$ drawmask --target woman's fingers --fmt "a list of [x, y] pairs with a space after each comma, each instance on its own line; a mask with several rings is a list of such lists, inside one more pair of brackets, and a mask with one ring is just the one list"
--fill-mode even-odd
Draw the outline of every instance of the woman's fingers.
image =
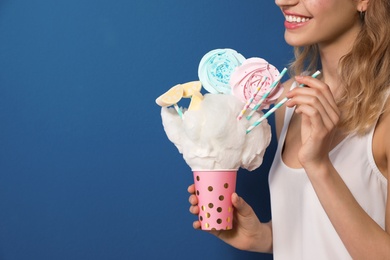
[[196, 185], [192, 184], [188, 187], [187, 191], [191, 194], [194, 194], [195, 192], [195, 186]]
[[198, 200], [195, 194], [195, 186], [196, 185], [192, 184], [188, 187], [187, 191], [191, 194], [189, 198], [189, 203], [193, 206], [198, 204]]
[[[189, 201], [191, 205], [189, 209], [190, 213], [197, 215], [199, 214], [199, 207], [197, 206], [198, 202], [198, 200], [195, 194], [195, 185], [193, 184], [188, 187], [187, 191], [191, 194], [189, 198]], [[193, 222], [193, 228], [196, 229], [201, 229], [201, 224], [199, 220], [197, 220]]]
[[196, 196], [193, 194], [191, 195], [190, 195], [189, 199], [189, 203], [192, 205], [197, 205], [198, 204], [198, 200]]
[[194, 221], [193, 224], [193, 228], [196, 229], [200, 229], [201, 228], [201, 224], [200, 221]]
[[319, 127], [325, 127], [328, 129], [333, 127], [337, 122], [337, 116], [332, 110], [326, 107], [315, 97], [311, 96], [298, 95], [292, 98], [288, 103], [288, 106], [297, 106], [295, 112], [297, 113], [304, 114], [313, 119], [316, 123], [320, 124]]
[[[189, 209], [190, 213], [195, 214], [193, 215], [198, 215], [200, 210], [199, 209], [198, 205], [197, 207], [198, 201], [198, 200], [195, 194], [195, 185], [193, 184], [189, 186], [187, 190], [191, 194], [189, 198], [189, 202], [191, 205]], [[201, 224], [199, 220], [197, 220], [193, 222], [193, 228], [195, 229], [199, 229], [201, 228]]]
[[338, 110], [337, 105], [334, 101], [334, 99], [332, 92], [328, 85], [321, 81], [315, 78], [309, 76], [305, 76], [303, 77], [296, 77], [296, 79], [299, 83], [309, 87], [309, 89], [314, 89], [319, 91], [318, 94], [320, 94], [324, 95], [327, 100], [332, 101], [330, 104], [333, 108], [333, 109]]
[[[324, 121], [325, 127], [332, 127], [338, 123], [339, 117], [339, 111], [336, 104], [332, 94], [328, 86], [320, 81], [316, 79], [308, 77], [305, 83], [313, 83], [308, 87], [295, 88], [285, 95], [290, 99], [287, 103], [288, 107], [297, 106], [296, 112], [305, 112], [309, 116], [315, 116], [317, 115], [322, 117]], [[306, 105], [305, 109], [302, 105]]]
[[199, 213], [199, 207], [196, 205], [191, 205], [189, 211], [193, 214], [198, 215]]

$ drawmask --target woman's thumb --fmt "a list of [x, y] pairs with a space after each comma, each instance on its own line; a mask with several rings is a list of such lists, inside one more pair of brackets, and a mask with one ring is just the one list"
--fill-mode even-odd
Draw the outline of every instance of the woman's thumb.
[[237, 193], [233, 193], [231, 199], [234, 207], [240, 215], [247, 216], [248, 216], [254, 213], [251, 207], [240, 197], [239, 197]]

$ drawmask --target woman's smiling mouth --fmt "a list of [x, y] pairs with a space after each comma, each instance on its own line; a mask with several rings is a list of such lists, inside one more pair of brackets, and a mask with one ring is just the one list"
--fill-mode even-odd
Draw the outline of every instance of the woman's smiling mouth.
[[302, 23], [306, 22], [311, 19], [310, 18], [298, 16], [292, 15], [285, 15], [285, 18], [287, 22], [292, 23]]

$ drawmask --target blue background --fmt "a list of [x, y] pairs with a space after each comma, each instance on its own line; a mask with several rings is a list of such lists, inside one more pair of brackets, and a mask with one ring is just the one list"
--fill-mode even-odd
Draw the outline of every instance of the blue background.
[[[234, 249], [205, 232], [193, 230], [192, 223], [196, 218], [189, 213], [187, 186], [192, 183], [191, 171], [174, 146], [167, 138], [161, 124], [160, 110], [154, 99], [176, 84], [197, 80], [197, 66], [202, 56], [210, 50], [218, 48], [234, 48], [247, 57], [263, 57], [281, 70], [292, 58], [291, 49], [283, 41], [283, 17], [273, 1], [245, 0], [236, 1], [214, 0], [183, 1], [179, 0], [70, 0], [64, 1], [46, 0], [0, 0], [0, 260], [38, 259], [272, 259], [271, 255], [245, 252]], [[275, 148], [274, 138], [262, 167], [251, 173], [240, 169], [237, 190], [254, 208], [262, 221], [269, 221], [270, 215], [267, 175]]]

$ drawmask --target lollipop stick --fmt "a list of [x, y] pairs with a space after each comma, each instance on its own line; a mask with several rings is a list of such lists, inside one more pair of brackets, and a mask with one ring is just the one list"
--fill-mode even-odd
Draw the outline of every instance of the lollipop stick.
[[262, 77], [261, 81], [259, 82], [257, 87], [251, 98], [248, 100], [247, 101], [244, 107], [241, 111], [237, 118], [237, 120], [241, 120], [241, 119], [249, 107], [250, 105], [256, 97], [262, 87], [267, 79], [267, 77]]
[[183, 118], [183, 113], [179, 106], [176, 104], [174, 104], [174, 107], [178, 114], [179, 114], [180, 118], [184, 119]]
[[[246, 132], [247, 134], [251, 131], [257, 126], [265, 119], [267, 118], [274, 112], [279, 108], [286, 102], [288, 101], [288, 98], [286, 97], [283, 99], [278, 103], [271, 109], [261, 117], [257, 120], [248, 128]], [[313, 78], [317, 77], [320, 73], [320, 71], [316, 71], [312, 76]], [[299, 87], [303, 87], [304, 85], [305, 84], [300, 84]]]
[[275, 88], [279, 83], [282, 78], [287, 71], [287, 68], [284, 68], [277, 79], [274, 81], [270, 87], [269, 91], [263, 95], [263, 96], [252, 110], [248, 116], [247, 117], [248, 120], [250, 120], [253, 115], [258, 109], [264, 101], [270, 94]]

